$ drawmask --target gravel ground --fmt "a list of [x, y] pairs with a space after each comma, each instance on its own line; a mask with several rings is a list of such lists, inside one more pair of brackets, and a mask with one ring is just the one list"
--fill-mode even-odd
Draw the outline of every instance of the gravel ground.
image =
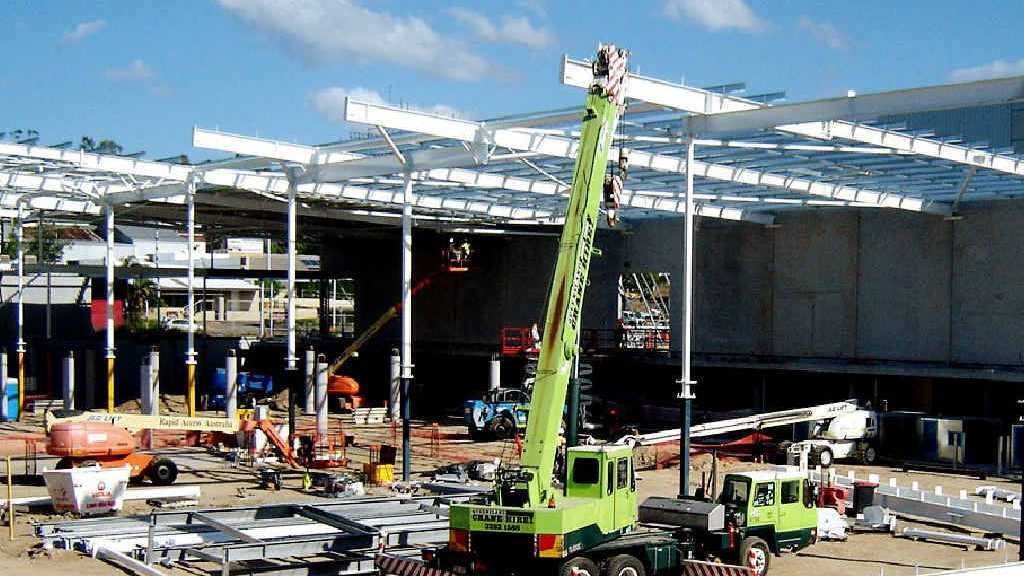
[[[776, 576], [805, 576], [827, 574], [862, 575], [866, 576], [923, 574], [956, 568], [996, 564], [1017, 558], [1017, 544], [1009, 542], [1005, 550], [993, 552], [966, 550], [958, 546], [910, 541], [883, 534], [853, 534], [847, 542], [823, 542], [797, 553], [772, 559], [772, 574]], [[168, 451], [183, 469], [177, 484], [196, 484], [202, 487], [201, 508], [318, 500], [300, 490], [300, 473], [285, 473], [285, 489], [277, 492], [260, 490], [253, 471], [243, 468], [235, 468], [201, 448], [176, 448]], [[65, 575], [72, 572], [79, 576], [122, 573], [119, 569], [74, 552], [56, 551], [49, 553], [39, 551], [29, 523], [60, 518], [52, 514], [37, 513], [18, 516], [17, 539], [10, 543], [4, 534], [0, 544], [0, 574]], [[440, 424], [435, 430], [433, 423], [420, 423], [413, 429], [414, 475], [453, 460], [515, 458], [515, 445], [508, 442], [471, 443], [465, 436], [465, 428]], [[905, 472], [889, 468], [839, 465], [839, 474], [845, 474], [848, 468], [856, 470], [858, 478], [874, 472], [885, 482], [894, 477], [902, 486], [916, 480], [924, 490], [940, 484], [946, 493], [954, 494], [963, 488], [973, 494], [975, 486], [984, 484], [1016, 489], [1017, 484], [991, 479], [983, 481], [967, 476], [922, 472]], [[348, 451], [354, 470], [368, 459], [371, 444], [391, 443], [396, 433], [389, 425], [346, 428], [346, 434], [355, 434], [357, 445]], [[638, 487], [642, 499], [652, 495], [671, 496], [677, 493], [678, 469], [640, 471]], [[694, 458], [691, 476], [696, 481], [711, 471], [709, 457]], [[719, 473], [764, 467], [757, 464], [724, 461], [719, 464]], [[45, 494], [44, 486], [16, 485], [15, 497]], [[128, 502], [123, 514], [148, 513], [150, 508], [141, 502]], [[34, 426], [30, 422], [0, 433], [30, 433]], [[238, 488], [247, 488], [248, 498], [239, 500]], [[899, 527], [918, 525], [900, 518]], [[167, 574], [197, 574], [196, 569], [188, 572], [177, 570]], [[300, 428], [312, 423], [307, 419], [300, 423]]]

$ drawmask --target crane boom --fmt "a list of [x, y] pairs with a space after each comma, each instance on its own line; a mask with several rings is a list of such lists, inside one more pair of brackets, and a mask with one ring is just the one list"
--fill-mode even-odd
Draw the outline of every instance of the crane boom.
[[[327, 369], [328, 375], [332, 375], [351, 358], [371, 339], [401, 312], [403, 303], [400, 301], [389, 308], [372, 324], [357, 337]], [[422, 279], [411, 289], [411, 295], [414, 296], [423, 289], [430, 285], [437, 276], [446, 269], [442, 268]]]
[[588, 94], [582, 121], [582, 128], [565, 219], [559, 243], [558, 257], [549, 292], [544, 330], [520, 467], [519, 484], [525, 483], [529, 496], [526, 500], [531, 506], [545, 501], [552, 482], [559, 432], [573, 360], [577, 352], [577, 341], [592, 252], [610, 147], [622, 109], [624, 89], [620, 85], [625, 75], [627, 52], [605, 45], [598, 59], [594, 84]]

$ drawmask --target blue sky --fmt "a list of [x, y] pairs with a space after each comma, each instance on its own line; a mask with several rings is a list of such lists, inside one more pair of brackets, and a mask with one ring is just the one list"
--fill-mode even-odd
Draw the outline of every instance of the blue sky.
[[632, 66], [643, 74], [700, 86], [746, 81], [749, 94], [785, 90], [790, 101], [832, 96], [851, 90], [867, 92], [1024, 73], [1024, 49], [1019, 41], [1019, 23], [1024, 21], [1024, 3], [976, 1], [839, 2], [731, 0], [584, 1], [432, 2], [314, 0], [44, 1], [9, 0], [0, 4], [4, 32], [0, 45], [7, 57], [0, 71], [0, 131], [21, 128], [39, 129], [42, 145], [88, 136], [117, 139], [127, 152], [145, 150], [150, 159], [187, 152], [194, 160], [218, 155], [190, 148], [192, 125], [311, 144], [342, 138], [348, 129], [337, 120], [338, 105], [346, 93], [472, 118], [576, 105], [583, 95], [557, 82], [561, 54], [589, 58], [599, 41], [612, 41], [633, 51]]

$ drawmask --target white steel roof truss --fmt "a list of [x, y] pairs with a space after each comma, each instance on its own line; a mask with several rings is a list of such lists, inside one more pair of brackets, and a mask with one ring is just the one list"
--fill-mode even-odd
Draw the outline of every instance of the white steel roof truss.
[[[442, 117], [363, 102], [348, 98], [346, 109], [346, 121], [384, 125], [390, 128], [428, 133], [438, 137], [467, 141], [485, 140], [506, 148], [537, 152], [547, 155], [568, 158], [574, 157], [578, 141], [558, 136], [507, 129], [488, 130], [486, 124]], [[841, 200], [855, 201], [861, 203], [948, 215], [950, 207], [935, 204], [922, 199], [847, 186], [843, 186], [753, 170], [695, 161], [693, 167], [695, 176], [718, 180], [784, 189], [788, 191]], [[686, 173], [686, 163], [683, 158], [630, 150], [628, 155], [630, 166], [644, 168], [667, 173]], [[613, 149], [610, 155], [617, 156], [617, 152]]]
[[[775, 126], [778, 130], [817, 139], [829, 140], [838, 138], [865, 143], [910, 154], [915, 154], [998, 171], [1011, 174], [1024, 176], [1024, 164], [1020, 158], [957, 145], [932, 139], [841, 120], [825, 120]], [[765, 104], [732, 96], [712, 93], [696, 88], [668, 83], [630, 74], [627, 84], [628, 97], [665, 106], [689, 113], [705, 115], [772, 108]], [[590, 64], [585, 62], [565, 59], [563, 63], [563, 83], [578, 87], [589, 87]], [[706, 106], [701, 103], [710, 101], [713, 105]]]

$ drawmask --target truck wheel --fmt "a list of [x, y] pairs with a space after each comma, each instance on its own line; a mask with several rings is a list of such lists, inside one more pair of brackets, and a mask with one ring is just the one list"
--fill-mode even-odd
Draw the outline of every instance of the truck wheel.
[[830, 467], [833, 463], [833, 454], [830, 448], [825, 447], [820, 449], [817, 454], [816, 461], [823, 467]]
[[176, 465], [172, 460], [164, 458], [159, 458], [152, 462], [147, 473], [148, 477], [153, 484], [161, 486], [165, 486], [173, 484], [178, 474], [178, 470]]
[[496, 438], [504, 440], [514, 438], [516, 427], [514, 422], [506, 416], [495, 418], [493, 425], [492, 430]]
[[877, 458], [877, 454], [875, 449], [872, 445], [867, 445], [863, 450], [861, 454], [861, 460], [862, 464], [866, 465], [870, 465], [874, 464]]
[[606, 563], [603, 573], [607, 576], [645, 576], [645, 572], [644, 565], [636, 558], [627, 554], [622, 554], [613, 557]]
[[764, 576], [768, 573], [771, 553], [767, 543], [761, 538], [754, 536], [750, 536], [742, 541], [739, 551], [739, 557], [741, 565], [751, 569], [755, 576]]
[[573, 558], [562, 564], [559, 570], [559, 576], [601, 576], [597, 564], [588, 558], [582, 556]]

